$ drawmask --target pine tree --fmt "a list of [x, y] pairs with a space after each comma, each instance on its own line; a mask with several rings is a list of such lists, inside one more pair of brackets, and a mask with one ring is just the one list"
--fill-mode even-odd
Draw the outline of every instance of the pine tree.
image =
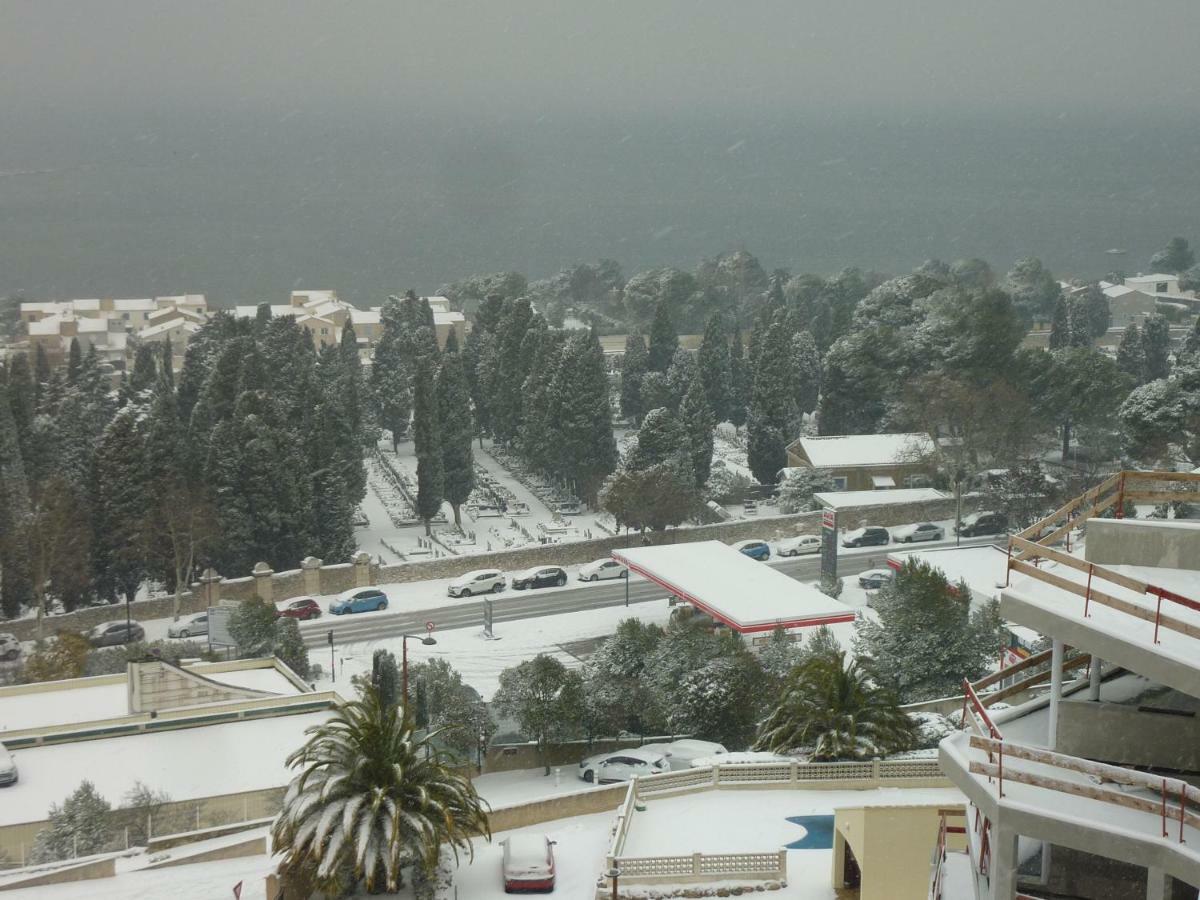
[[695, 476], [697, 487], [702, 487], [708, 480], [711, 470], [714, 441], [715, 418], [709, 405], [703, 383], [699, 377], [693, 379], [683, 398], [680, 409], [680, 415], [690, 448], [691, 463]]
[[519, 436], [523, 410], [523, 387], [530, 363], [522, 351], [524, 340], [533, 318], [533, 312], [528, 299], [521, 298], [512, 303], [499, 327], [500, 340], [494, 373], [495, 381], [492, 399], [491, 417], [495, 437], [503, 443], [510, 444]]
[[667, 372], [667, 385], [670, 399], [669, 404], [673, 410], [677, 412], [690, 385], [694, 382], [700, 381], [695, 360], [692, 354], [681, 347], [676, 352], [672, 363]]
[[677, 415], [668, 408], [660, 407], [648, 412], [639, 428], [637, 445], [629, 452], [624, 464], [625, 469], [632, 472], [641, 471], [662, 464], [671, 465], [690, 478], [696, 477], [692, 462], [689, 434]]
[[646, 410], [642, 403], [641, 390], [643, 378], [648, 370], [649, 356], [643, 337], [639, 334], [630, 334], [626, 336], [625, 350], [621, 367], [621, 380], [620, 407], [622, 416], [636, 425]]
[[149, 480], [143, 450], [144, 434], [141, 424], [146, 412], [144, 404], [138, 403], [124, 407], [106, 430], [96, 452], [92, 505], [95, 537], [92, 554], [93, 571], [98, 592], [107, 599], [114, 600], [120, 597], [131, 601], [147, 572], [146, 559], [145, 512], [151, 500], [146, 492]]
[[1142, 380], [1147, 382], [1166, 377], [1170, 374], [1169, 356], [1170, 352], [1170, 344], [1169, 323], [1163, 315], [1155, 313], [1146, 317], [1142, 333], [1146, 364]]
[[1071, 329], [1067, 301], [1060, 293], [1054, 304], [1048, 345], [1050, 350], [1061, 349], [1071, 345]]
[[762, 347], [759, 353], [748, 421], [749, 442], [748, 461], [752, 472], [759, 483], [774, 484], [786, 463], [787, 428], [792, 416], [793, 392], [791, 388], [792, 361], [789, 343], [781, 321], [775, 320], [762, 334]]
[[727, 420], [737, 428], [741, 428], [747, 421], [748, 406], [752, 383], [752, 377], [745, 360], [740, 329], [735, 329], [730, 355], [730, 366], [732, 390], [727, 411]]
[[440, 511], [443, 500], [444, 482], [444, 468], [439, 429], [435, 366], [435, 361], [425, 357], [420, 357], [414, 375], [414, 410], [413, 423], [414, 447], [417, 459], [417, 513], [424, 521], [427, 535], [431, 534], [430, 522]]
[[553, 408], [557, 431], [558, 474], [574, 486], [579, 496], [591, 505], [595, 504], [599, 489], [604, 480], [616, 467], [618, 458], [612, 425], [612, 413], [606, 365], [602, 348], [595, 331], [570, 336], [563, 349], [557, 382], [553, 389], [554, 399]]
[[809, 331], [801, 331], [792, 337], [791, 346], [794, 368], [795, 388], [793, 392], [795, 408], [798, 413], [808, 413], [815, 410], [819, 396], [821, 373], [821, 358], [815, 340]]
[[1124, 330], [1117, 352], [1116, 360], [1119, 367], [1139, 384], [1143, 382], [1146, 366], [1146, 360], [1141, 331], [1136, 323], [1130, 323]]
[[715, 314], [708, 319], [697, 355], [697, 362], [700, 378], [703, 384], [709, 406], [718, 422], [729, 420], [734, 390], [729, 336], [723, 317], [719, 314]]
[[106, 849], [113, 836], [110, 820], [111, 805], [101, 796], [90, 781], [84, 780], [61, 805], [51, 804], [46, 828], [38, 833], [31, 857], [34, 862], [49, 862], [93, 855]]
[[382, 332], [376, 347], [371, 370], [371, 396], [378, 425], [390, 432], [394, 452], [408, 428], [412, 404], [412, 387], [408, 364], [405, 358], [402, 333], [404, 326], [399, 302], [392, 296], [385, 302], [381, 315]]
[[67, 380], [68, 384], [75, 384], [78, 379], [82, 363], [82, 348], [77, 337], [73, 337], [69, 346], [67, 369]]
[[673, 360], [679, 345], [677, 331], [665, 298], [658, 301], [649, 333], [648, 370], [666, 373]]
[[137, 347], [128, 385], [131, 394], [137, 394], [152, 387], [157, 379], [159, 352], [155, 344], [143, 343]]
[[468, 385], [455, 335], [452, 331], [448, 337], [437, 379], [437, 398], [444, 477], [444, 493], [453, 510], [455, 525], [461, 530], [461, 505], [467, 501], [474, 486], [474, 467], [472, 444], [474, 434]]

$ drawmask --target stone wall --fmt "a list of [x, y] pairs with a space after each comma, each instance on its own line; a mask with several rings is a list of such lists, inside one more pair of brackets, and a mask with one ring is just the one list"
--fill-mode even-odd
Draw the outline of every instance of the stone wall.
[[552, 796], [544, 799], [491, 810], [488, 815], [489, 826], [492, 833], [525, 827], [549, 821], [602, 812], [615, 812], [625, 799], [628, 789], [628, 784], [617, 784], [612, 786], [585, 789], [578, 793]]
[[[359, 553], [351, 563], [323, 565], [319, 559], [305, 559], [298, 570], [274, 573], [262, 563], [255, 575], [232, 579], [222, 578], [211, 570], [183, 596], [179, 613], [184, 616], [200, 612], [222, 600], [239, 602], [258, 597], [278, 602], [305, 595], [329, 595], [367, 585], [402, 583], [455, 577], [473, 569], [496, 568], [509, 572], [549, 564], [569, 565], [584, 563], [609, 556], [613, 550], [648, 544], [655, 545], [711, 540], [729, 543], [750, 538], [773, 540], [805, 534], [820, 534], [820, 511], [788, 515], [772, 516], [656, 532], [623, 534], [580, 541], [480, 554], [448, 557], [381, 566], [372, 562], [367, 554]], [[955, 514], [954, 500], [950, 499], [931, 502], [848, 508], [839, 511], [839, 527], [847, 531], [865, 525], [893, 526], [918, 521], [952, 519]], [[123, 604], [87, 608], [44, 620], [43, 632], [47, 637], [61, 630], [83, 632], [103, 622], [125, 619]], [[129, 612], [136, 621], [170, 617], [173, 606], [171, 597], [136, 601]], [[0, 628], [28, 641], [37, 637], [37, 620], [0, 621]], [[964, 498], [963, 515], [976, 508], [977, 501]]]

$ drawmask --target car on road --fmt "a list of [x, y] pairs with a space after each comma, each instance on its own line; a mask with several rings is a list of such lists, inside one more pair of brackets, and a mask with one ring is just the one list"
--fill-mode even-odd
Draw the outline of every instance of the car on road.
[[16, 784], [19, 778], [16, 763], [10, 751], [0, 742], [0, 787], [10, 786]]
[[128, 622], [118, 621], [99, 624], [88, 632], [87, 638], [92, 647], [101, 647], [116, 646], [143, 640], [145, 636], [144, 628], [136, 621]]
[[890, 542], [890, 536], [886, 528], [875, 526], [867, 526], [852, 531], [846, 532], [842, 540], [842, 546], [850, 548], [867, 546], [886, 545]]
[[721, 757], [727, 754], [726, 748], [718, 743], [693, 739], [681, 739], [670, 743], [645, 744], [638, 749], [644, 753], [652, 753], [659, 754], [666, 758], [670, 771], [676, 771], [690, 769], [695, 758]]
[[544, 835], [530, 834], [513, 834], [502, 841], [503, 851], [502, 873], [505, 893], [524, 892], [553, 892], [555, 885], [555, 875], [554, 842]]
[[208, 634], [208, 617], [206, 612], [185, 621], [173, 623], [168, 627], [167, 633], [169, 638], [186, 638]]
[[792, 557], [809, 554], [815, 554], [821, 552], [822, 542], [821, 537], [814, 535], [802, 535], [786, 539], [777, 542], [776, 549], [779, 557]]
[[451, 597], [461, 597], [502, 591], [506, 586], [506, 580], [504, 574], [498, 569], [485, 569], [469, 571], [450, 582], [447, 587], [447, 594]]
[[876, 590], [893, 581], [895, 574], [894, 570], [886, 568], [868, 570], [862, 573], [858, 577], [858, 583], [860, 587], [870, 590]]
[[643, 776], [670, 771], [670, 766], [666, 757], [660, 753], [647, 751], [643, 748], [632, 748], [593, 755], [582, 760], [579, 765], [578, 774], [581, 779], [590, 783], [606, 784], [629, 781], [635, 776]]
[[388, 605], [388, 599], [386, 594], [377, 587], [354, 589], [344, 592], [330, 606], [330, 612], [335, 615], [384, 610]]
[[577, 576], [578, 580], [593, 582], [608, 579], [617, 579], [629, 577], [627, 567], [613, 559], [606, 558], [589, 563], [582, 566]]
[[991, 511], [981, 511], [964, 516], [956, 530], [959, 535], [965, 537], [970, 537], [1006, 533], [1008, 526], [1007, 516], [1003, 513]]
[[753, 559], [760, 561], [765, 561], [769, 559], [771, 555], [770, 545], [766, 541], [757, 539], [749, 539], [736, 542], [733, 546], [736, 550]]
[[519, 590], [565, 585], [567, 581], [567, 572], [560, 566], [543, 566], [529, 569], [512, 576], [512, 585], [514, 589]]
[[945, 539], [945, 531], [942, 527], [930, 522], [912, 524], [895, 529], [892, 533], [892, 539], [898, 543], [910, 543], [924, 541], [936, 541]]
[[0, 661], [9, 661], [17, 659], [21, 655], [22, 651], [20, 643], [14, 635], [10, 633], [0, 633]]
[[323, 611], [318, 601], [311, 597], [301, 597], [288, 602], [286, 606], [276, 611], [276, 618], [286, 617], [305, 621], [321, 617]]

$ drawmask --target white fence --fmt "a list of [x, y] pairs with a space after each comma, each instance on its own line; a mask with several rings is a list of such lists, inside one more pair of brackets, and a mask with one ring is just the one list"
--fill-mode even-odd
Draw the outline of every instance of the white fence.
[[905, 759], [856, 762], [735, 764], [700, 768], [633, 779], [618, 814], [606, 863], [607, 870], [619, 869], [621, 881], [639, 883], [696, 882], [715, 880], [786, 880], [786, 851], [631, 857], [622, 855], [639, 800], [643, 798], [717, 789], [749, 789], [758, 787], [784, 789], [812, 789], [819, 786], [855, 789], [912, 784], [944, 779], [936, 759]]

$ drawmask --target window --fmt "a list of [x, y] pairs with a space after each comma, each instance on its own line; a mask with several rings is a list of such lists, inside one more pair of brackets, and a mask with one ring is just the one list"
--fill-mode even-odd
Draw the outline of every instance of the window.
[[1155, 287], [1155, 291], [1158, 293], [1167, 293], [1169, 288], [1168, 282], [1156, 282]]
[[834, 489], [838, 491], [845, 491], [847, 488], [847, 478], [843, 476], [836, 476], [831, 479], [834, 485]]

